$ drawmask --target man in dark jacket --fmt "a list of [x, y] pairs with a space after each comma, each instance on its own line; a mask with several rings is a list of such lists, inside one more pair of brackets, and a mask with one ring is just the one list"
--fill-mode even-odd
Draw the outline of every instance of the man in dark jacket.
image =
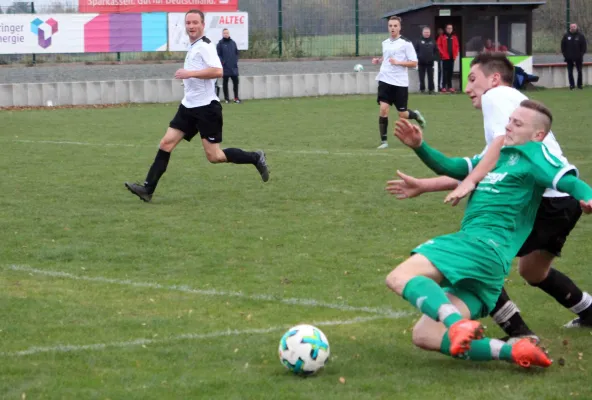
[[418, 60], [418, 67], [420, 86], [420, 92], [425, 93], [425, 77], [427, 71], [428, 81], [428, 86], [429, 94], [434, 94], [434, 63], [437, 59], [438, 52], [438, 48], [435, 42], [431, 37], [431, 29], [427, 26], [422, 29], [422, 38], [416, 42], [415, 47]]
[[239, 77], [238, 62], [238, 50], [236, 42], [230, 38], [230, 34], [228, 29], [223, 29], [223, 38], [217, 43], [217, 52], [223, 67], [223, 91], [225, 99], [225, 103], [230, 103], [229, 97], [228, 84], [229, 78], [232, 79], [233, 84], [234, 98], [234, 103], [241, 103], [238, 94]]
[[565, 34], [561, 42], [561, 48], [563, 56], [567, 64], [568, 76], [571, 91], [575, 88], [573, 69], [575, 64], [578, 74], [577, 85], [578, 89], [583, 89], [582, 71], [583, 59], [587, 49], [587, 44], [586, 39], [583, 34], [579, 32], [577, 24], [573, 23], [570, 27], [569, 31]]

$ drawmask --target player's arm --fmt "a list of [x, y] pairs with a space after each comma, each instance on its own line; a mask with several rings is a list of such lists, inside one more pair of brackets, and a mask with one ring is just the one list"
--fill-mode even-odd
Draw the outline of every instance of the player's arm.
[[457, 157], [453, 158], [448, 157], [439, 151], [431, 147], [426, 142], [422, 141], [421, 145], [414, 149], [415, 152], [425, 165], [437, 174], [456, 179], [463, 179], [473, 170], [474, 163], [470, 158], [461, 158]]
[[505, 129], [512, 110], [508, 109], [508, 105], [498, 102], [484, 94], [482, 97], [482, 108], [484, 120], [484, 125], [494, 133], [494, 139], [487, 147], [478, 165], [463, 181], [456, 189], [446, 196], [445, 203], [452, 202], [453, 206], [457, 205], [459, 201], [473, 191], [481, 180], [494, 168], [499, 158], [501, 149], [504, 143]]
[[397, 65], [409, 68], [415, 68], [418, 64], [417, 54], [413, 45], [411, 42], [407, 42], [407, 44], [405, 47], [405, 53], [407, 60], [405, 61], [395, 61], [394, 65]]
[[223, 68], [215, 46], [213, 44], [210, 44], [203, 46], [199, 49], [199, 53], [207, 66], [208, 67], [197, 71], [183, 69], [176, 72], [175, 77], [179, 79], [197, 78], [202, 79], [214, 79], [223, 77]]
[[457, 179], [463, 179], [470, 173], [474, 166], [478, 163], [477, 159], [472, 160], [467, 158], [449, 158], [437, 150], [432, 148], [424, 141], [421, 129], [417, 125], [411, 124], [407, 119], [399, 119], [395, 125], [395, 136], [406, 145], [412, 148], [421, 160], [431, 169], [436, 173], [440, 175], [445, 175]]
[[592, 188], [586, 183], [578, 178], [578, 170], [572, 165], [566, 165], [562, 163], [547, 150], [546, 146], [542, 145], [540, 153], [535, 153], [533, 159], [532, 170], [537, 184], [546, 188], [551, 188], [569, 194], [580, 201], [581, 207], [585, 213], [592, 213]]
[[459, 182], [458, 180], [445, 176], [441, 176], [433, 178], [427, 178], [419, 179], [405, 174], [397, 170], [397, 174], [400, 179], [387, 181], [386, 190], [398, 199], [404, 199], [416, 197], [424, 193], [451, 190], [457, 187]]

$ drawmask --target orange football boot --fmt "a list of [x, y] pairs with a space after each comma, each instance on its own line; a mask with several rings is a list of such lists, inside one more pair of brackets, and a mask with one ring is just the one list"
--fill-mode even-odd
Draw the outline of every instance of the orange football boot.
[[463, 319], [450, 326], [448, 332], [450, 343], [450, 352], [453, 357], [466, 352], [470, 349], [471, 341], [481, 339], [483, 336], [484, 329], [480, 322], [478, 321]]
[[524, 368], [530, 368], [532, 365], [546, 368], [552, 365], [552, 360], [548, 358], [546, 352], [535, 344], [531, 339], [525, 338], [515, 343], [512, 347], [512, 352], [511, 354], [513, 359], [516, 364]]

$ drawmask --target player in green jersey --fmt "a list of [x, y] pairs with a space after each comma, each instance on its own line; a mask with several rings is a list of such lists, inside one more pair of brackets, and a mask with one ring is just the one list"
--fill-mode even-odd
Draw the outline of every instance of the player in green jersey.
[[[545, 105], [526, 99], [513, 113], [507, 126], [504, 144], [497, 165], [479, 184], [469, 200], [459, 232], [434, 238], [412, 250], [412, 256], [395, 268], [386, 278], [387, 286], [419, 309], [424, 315], [413, 329], [413, 343], [423, 349], [441, 352], [448, 355], [482, 361], [496, 359], [509, 361], [524, 367], [535, 366], [548, 367], [552, 363], [543, 350], [526, 338], [511, 345], [496, 339], [483, 338], [483, 327], [476, 319], [486, 316], [496, 303], [513, 260], [532, 228], [543, 191], [547, 188], [554, 188], [570, 194], [581, 201], [581, 207], [586, 214], [592, 212], [592, 188], [577, 178], [577, 170], [572, 165], [566, 165], [549, 153], [542, 141], [551, 129], [552, 115]], [[420, 127], [402, 120], [396, 123], [395, 134], [403, 143], [412, 148], [425, 164], [438, 174], [460, 179], [466, 177], [479, 162], [481, 158], [449, 158], [424, 143]]]

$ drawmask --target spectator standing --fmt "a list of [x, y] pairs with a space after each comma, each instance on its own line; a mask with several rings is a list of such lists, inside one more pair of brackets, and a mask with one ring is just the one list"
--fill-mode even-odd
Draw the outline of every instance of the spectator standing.
[[427, 26], [422, 29], [422, 38], [416, 42], [415, 47], [418, 59], [418, 69], [420, 85], [420, 92], [424, 93], [426, 88], [425, 81], [426, 73], [428, 78], [428, 86], [429, 94], [434, 94], [434, 63], [437, 59], [438, 52], [438, 48], [431, 36], [431, 29]]
[[456, 91], [452, 85], [452, 78], [454, 66], [454, 63], [459, 53], [459, 44], [458, 37], [453, 32], [453, 25], [451, 24], [446, 25], [445, 33], [437, 39], [437, 44], [443, 65], [443, 83], [441, 91], [454, 93]]
[[236, 43], [230, 36], [229, 30], [225, 28], [223, 31], [223, 38], [217, 43], [217, 52], [223, 67], [223, 92], [226, 104], [230, 102], [229, 93], [229, 86], [228, 88], [229, 79], [231, 79], [233, 84], [234, 100], [235, 103], [240, 103], [239, 94], [238, 96], [239, 89], [238, 48]]
[[577, 81], [577, 89], [583, 89], [583, 84], [582, 69], [584, 56], [587, 51], [587, 42], [585, 37], [579, 30], [577, 24], [573, 23], [570, 26], [569, 30], [563, 37], [561, 44], [561, 50], [566, 63], [567, 63], [567, 67], [570, 90], [575, 89], [575, 84], [573, 72], [574, 66], [576, 67], [578, 76]]

